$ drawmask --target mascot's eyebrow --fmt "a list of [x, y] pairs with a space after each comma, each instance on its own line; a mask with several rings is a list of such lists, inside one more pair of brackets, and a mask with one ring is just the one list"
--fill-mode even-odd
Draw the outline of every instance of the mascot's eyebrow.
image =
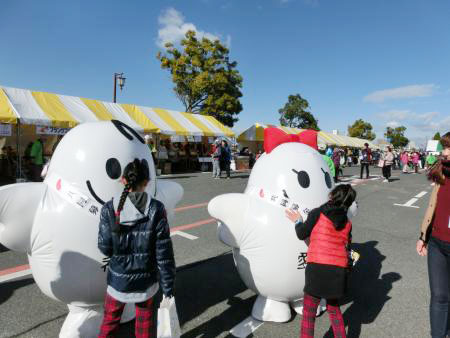
[[121, 133], [123, 135], [128, 139], [131, 141], [133, 140], [133, 136], [140, 142], [145, 145], [145, 142], [143, 138], [133, 129], [124, 123], [118, 120], [111, 120], [111, 121], [114, 125]]
[[289, 197], [286, 191], [287, 190], [283, 190], [284, 197], [289, 199]]
[[326, 174], [325, 170], [322, 168], [321, 169], [324, 174]]

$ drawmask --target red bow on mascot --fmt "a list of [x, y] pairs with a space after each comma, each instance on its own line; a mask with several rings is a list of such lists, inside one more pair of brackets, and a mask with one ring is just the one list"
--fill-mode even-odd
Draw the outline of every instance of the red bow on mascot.
[[275, 127], [269, 127], [264, 130], [264, 148], [266, 153], [268, 154], [274, 150], [278, 146], [285, 143], [293, 142], [302, 143], [307, 145], [317, 150], [318, 150], [317, 140], [318, 132], [314, 130], [307, 130], [303, 131], [298, 134], [287, 134], [282, 130]]

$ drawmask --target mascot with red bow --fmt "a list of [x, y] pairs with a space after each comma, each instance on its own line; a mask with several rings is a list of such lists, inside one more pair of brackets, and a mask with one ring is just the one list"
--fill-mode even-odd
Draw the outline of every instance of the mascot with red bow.
[[286, 209], [299, 210], [304, 220], [310, 211], [326, 202], [330, 191], [334, 185], [328, 166], [317, 149], [317, 131], [307, 130], [297, 135], [288, 134], [277, 128], [266, 128], [264, 135], [264, 144], [265, 152], [257, 161], [251, 173], [246, 190], [243, 194], [235, 193], [220, 195], [209, 202], [208, 209], [210, 215], [218, 220], [218, 239], [232, 248], [237, 269], [244, 283], [258, 295], [252, 310], [252, 316], [259, 321], [288, 322], [291, 317], [291, 307], [300, 313], [302, 309], [305, 261], [307, 245], [297, 238], [293, 224], [285, 216]]

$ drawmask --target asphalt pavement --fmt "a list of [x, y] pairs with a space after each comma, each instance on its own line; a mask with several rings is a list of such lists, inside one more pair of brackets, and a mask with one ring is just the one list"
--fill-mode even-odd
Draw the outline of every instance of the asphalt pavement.
[[[399, 171], [393, 171], [393, 182], [384, 184], [380, 178], [381, 169], [371, 167], [371, 180], [358, 180], [359, 167], [344, 168], [344, 182], [353, 184], [358, 193], [359, 213], [353, 223], [353, 248], [362, 255], [353, 271], [348, 296], [341, 302], [349, 337], [429, 337], [428, 303], [429, 295], [426, 259], [415, 254], [415, 245], [419, 232], [419, 226], [425, 211], [432, 187], [423, 174], [404, 175]], [[233, 174], [232, 179], [213, 180], [208, 173], [199, 173], [160, 178], [174, 180], [184, 187], [185, 195], [178, 207], [175, 222], [170, 226], [178, 232], [172, 236], [177, 264], [176, 298], [183, 337], [232, 337], [229, 331], [249, 317], [255, 296], [242, 282], [235, 268], [230, 249], [217, 240], [216, 225], [207, 212], [206, 203], [217, 195], [232, 192], [243, 192], [247, 183], [248, 173]], [[67, 311], [66, 306], [43, 295], [39, 290], [30, 275], [0, 282], [0, 337], [57, 337]], [[295, 315], [290, 322], [281, 324], [264, 323], [247, 337], [298, 337], [301, 316]], [[7, 276], [16, 268], [27, 264], [27, 256], [0, 248], [0, 278]], [[333, 337], [326, 312], [316, 320], [316, 337]], [[119, 337], [133, 337], [133, 322], [121, 326]]]

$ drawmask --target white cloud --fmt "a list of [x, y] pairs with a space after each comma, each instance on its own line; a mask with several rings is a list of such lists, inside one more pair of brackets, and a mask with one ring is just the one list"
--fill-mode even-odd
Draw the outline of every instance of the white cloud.
[[414, 114], [415, 119], [423, 121], [425, 123], [430, 123], [437, 118], [440, 114], [439, 112], [426, 112], [428, 113], [418, 114]]
[[450, 115], [445, 115], [435, 111], [422, 113], [418, 113], [407, 110], [390, 110], [392, 111], [383, 112], [376, 115], [385, 121], [382, 122], [383, 129], [390, 127], [394, 128], [400, 126], [405, 126], [407, 129], [407, 136], [420, 137], [417, 135], [426, 136], [430, 136], [430, 133], [434, 133], [438, 131], [444, 133], [450, 130]]
[[425, 84], [423, 85], [411, 85], [402, 87], [380, 90], [371, 93], [364, 97], [365, 102], [377, 103], [381, 103], [386, 100], [393, 99], [397, 99], [419, 97], [426, 97], [432, 95], [437, 86], [433, 84]]
[[396, 121], [389, 121], [391, 122], [387, 122], [386, 126], [388, 127], [395, 128], [400, 126], [400, 123]]
[[436, 118], [439, 115], [434, 115], [434, 117], [430, 117], [414, 124], [414, 127], [421, 131], [431, 132], [435, 132], [439, 131], [442, 133], [448, 132], [450, 129], [450, 116], [448, 116], [440, 120]]
[[381, 113], [379, 113], [378, 116], [384, 119], [391, 120], [401, 121], [407, 119], [410, 113], [410, 111], [408, 110], [392, 110]]
[[[200, 39], [204, 37], [214, 41], [215, 40], [220, 40], [220, 36], [218, 35], [197, 29], [197, 28], [193, 23], [185, 22], [185, 18], [182, 13], [173, 8], [167, 8], [158, 18], [158, 22], [161, 27], [158, 31], [158, 37], [156, 43], [160, 48], [165, 48], [165, 43], [171, 43], [176, 44], [180, 42], [184, 37], [187, 31], [191, 30], [196, 32], [197, 37]], [[231, 37], [228, 35], [226, 38], [226, 45], [229, 47], [231, 43]]]

